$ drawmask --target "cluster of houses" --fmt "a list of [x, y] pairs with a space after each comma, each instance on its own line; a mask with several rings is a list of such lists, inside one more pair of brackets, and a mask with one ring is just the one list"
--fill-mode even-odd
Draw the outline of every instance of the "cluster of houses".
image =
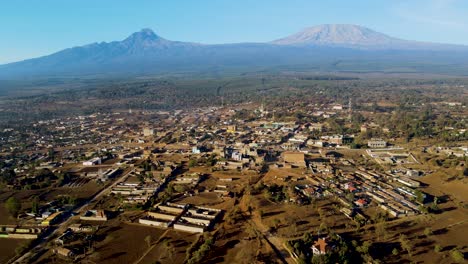
[[177, 185], [181, 184], [182, 185], [189, 185], [193, 187], [195, 187], [202, 179], [202, 175], [198, 173], [185, 173], [187, 174], [178, 175], [170, 182]]
[[131, 173], [125, 181], [117, 184], [111, 189], [111, 193], [123, 198], [122, 199], [123, 203], [132, 204], [144, 204], [159, 191], [162, 185], [165, 181], [156, 182], [152, 180], [150, 181], [146, 181]]
[[452, 156], [451, 155], [458, 157], [468, 157], [468, 146], [460, 146], [456, 147], [435, 147], [433, 151], [433, 152], [438, 153], [444, 153], [448, 156]]
[[[347, 216], [352, 216], [354, 211], [358, 212], [360, 208], [369, 206], [371, 202], [375, 203], [393, 217], [399, 217], [412, 215], [420, 213], [420, 202], [416, 200], [417, 187], [419, 187], [419, 182], [408, 177], [387, 173], [383, 173], [361, 169], [357, 169], [352, 172], [333, 169], [334, 173], [332, 173], [328, 170], [318, 169], [315, 165], [311, 175], [306, 176], [313, 184], [309, 186], [301, 186], [296, 189], [307, 196], [319, 197], [331, 196], [338, 200], [342, 205], [350, 210]], [[330, 164], [329, 167], [334, 168]]]
[[80, 221], [76, 223], [71, 224], [67, 229], [54, 240], [54, 246], [52, 250], [55, 254], [66, 259], [75, 259], [79, 256], [79, 252], [83, 253], [86, 246], [83, 245], [83, 241], [88, 241], [85, 243], [91, 243], [93, 239], [92, 233], [96, 232], [99, 228], [99, 226], [93, 223], [98, 222], [104, 222], [108, 220], [108, 216], [104, 210], [95, 210], [93, 209], [84, 211], [79, 217]]

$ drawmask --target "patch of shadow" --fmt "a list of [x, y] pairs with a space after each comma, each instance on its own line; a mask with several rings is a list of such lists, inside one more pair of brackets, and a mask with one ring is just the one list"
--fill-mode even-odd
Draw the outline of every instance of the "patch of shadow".
[[437, 210], [440, 212], [440, 213], [452, 211], [458, 208], [455, 207], [453, 206], [450, 207]]
[[442, 251], [450, 251], [458, 246], [455, 245], [451, 245], [443, 247]]
[[239, 240], [232, 240], [219, 247], [217, 247], [213, 250], [211, 252], [208, 259], [209, 259], [209, 261], [205, 263], [220, 263], [218, 262], [214, 262], [214, 260], [218, 260], [219, 261], [220, 259], [224, 260], [224, 257], [229, 249], [233, 248], [241, 241]]
[[441, 195], [443, 196], [439, 196], [438, 199], [438, 204], [442, 204], [447, 202], [451, 200], [451, 199], [449, 195]]
[[184, 240], [179, 239], [179, 240], [174, 241], [173, 244], [177, 247], [183, 247], [189, 244], [190, 244], [190, 243]]
[[448, 231], [446, 228], [443, 228], [433, 231], [433, 234], [436, 235], [446, 234]]
[[107, 257], [101, 260], [101, 261], [106, 260], [115, 259], [123, 255], [125, 255], [128, 253], [124, 252], [116, 252], [118, 253], [114, 253]]
[[235, 230], [237, 231], [231, 232], [229, 233], [224, 235], [222, 238], [222, 239], [226, 239], [227, 240], [240, 234], [242, 232], [239, 230]]
[[264, 217], [274, 216], [285, 212], [283, 211], [274, 211], [272, 212], [264, 213], [263, 216]]
[[400, 250], [400, 243], [396, 242], [377, 242], [372, 244], [371, 248], [369, 250], [370, 255], [374, 258], [381, 259], [392, 255], [393, 248], [398, 248], [396, 249]]
[[115, 226], [110, 228], [106, 231], [109, 232], [114, 232], [119, 230], [122, 228], [119, 226]]
[[220, 256], [217, 257], [213, 259], [210, 259], [204, 262], [200, 262], [203, 263], [207, 264], [216, 263], [223, 263], [225, 262], [224, 257]]

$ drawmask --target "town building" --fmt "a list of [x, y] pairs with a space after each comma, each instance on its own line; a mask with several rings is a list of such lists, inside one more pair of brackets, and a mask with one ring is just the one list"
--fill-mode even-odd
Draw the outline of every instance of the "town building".
[[372, 139], [370, 140], [369, 140], [367, 145], [369, 146], [367, 147], [374, 148], [385, 148], [387, 146], [387, 142], [381, 139]]

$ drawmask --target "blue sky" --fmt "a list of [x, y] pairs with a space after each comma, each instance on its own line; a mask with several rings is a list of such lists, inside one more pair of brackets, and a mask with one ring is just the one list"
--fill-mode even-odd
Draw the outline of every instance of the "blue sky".
[[404, 39], [461, 44], [468, 44], [468, 1], [464, 0], [289, 0], [128, 0], [11, 0], [0, 3], [0, 64], [49, 54], [65, 48], [96, 42], [120, 40], [143, 28], [151, 28], [159, 35], [168, 39], [206, 43], [257, 42], [270, 41], [296, 32], [306, 27], [321, 24], [341, 23], [362, 25], [386, 34]]

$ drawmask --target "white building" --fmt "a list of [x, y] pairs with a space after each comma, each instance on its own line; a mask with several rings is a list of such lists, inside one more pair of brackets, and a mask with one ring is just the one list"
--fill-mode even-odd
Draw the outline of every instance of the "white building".
[[100, 159], [102, 158], [96, 157], [91, 159], [87, 161], [85, 161], [83, 162], [83, 166], [90, 166], [97, 165], [101, 164], [102, 160]]
[[143, 130], [143, 134], [145, 137], [149, 136], [153, 136], [154, 134], [154, 130], [150, 128], [145, 127]]
[[368, 147], [373, 148], [385, 148], [387, 146], [387, 142], [381, 139], [372, 139], [368, 141]]

